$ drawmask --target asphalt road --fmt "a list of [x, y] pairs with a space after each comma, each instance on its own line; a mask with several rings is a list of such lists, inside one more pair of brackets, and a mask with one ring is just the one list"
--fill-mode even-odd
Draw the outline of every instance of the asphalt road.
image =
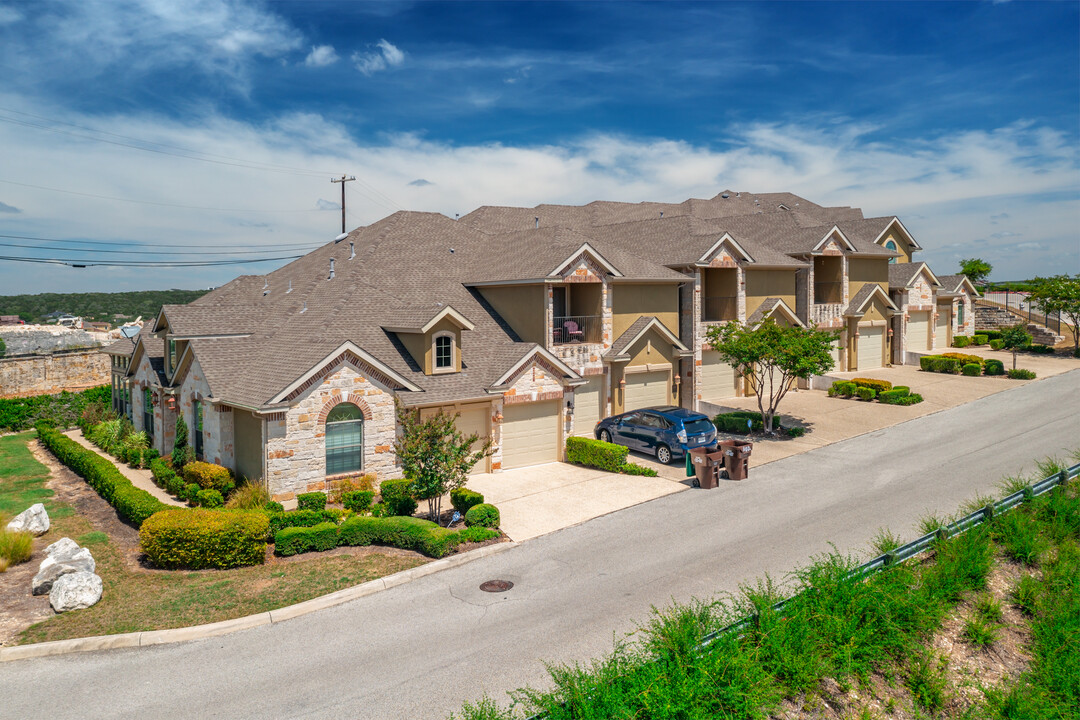
[[[363, 718], [443, 718], [485, 692], [504, 702], [508, 689], [545, 682], [544, 661], [588, 660], [610, 650], [613, 640], [648, 618], [650, 607], [729, 591], [768, 572], [777, 577], [831, 547], [866, 556], [869, 541], [883, 525], [912, 538], [918, 518], [930, 510], [951, 512], [976, 493], [992, 491], [1003, 475], [1032, 469], [1034, 460], [1076, 448], [1080, 434], [1080, 370], [1016, 388], [949, 410], [753, 469], [747, 483], [725, 483], [720, 490], [678, 493], [524, 543], [510, 551], [298, 619], [205, 641], [10, 662], [0, 665], [0, 717], [5, 718]], [[504, 595], [481, 593], [477, 585], [491, 578], [511, 579], [516, 586]]]

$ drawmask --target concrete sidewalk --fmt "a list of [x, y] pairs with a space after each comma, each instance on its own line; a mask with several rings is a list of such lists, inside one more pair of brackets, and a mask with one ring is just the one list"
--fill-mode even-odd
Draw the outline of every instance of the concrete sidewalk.
[[75, 429], [67, 431], [63, 434], [88, 449], [93, 451], [116, 466], [120, 473], [131, 481], [133, 485], [148, 492], [165, 504], [181, 507], [187, 507], [185, 503], [174, 498], [156, 485], [149, 470], [132, 468], [120, 463], [88, 441], [82, 434], [80, 430]]

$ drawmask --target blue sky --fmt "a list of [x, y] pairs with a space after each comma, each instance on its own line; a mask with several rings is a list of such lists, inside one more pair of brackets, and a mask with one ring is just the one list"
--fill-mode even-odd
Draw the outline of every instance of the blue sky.
[[[61, 0], [0, 2], [0, 234], [70, 242], [1, 238], [0, 256], [209, 260], [284, 256], [330, 239], [340, 230], [339, 192], [330, 175], [352, 173], [347, 204], [351, 229], [401, 208], [463, 214], [482, 204], [584, 203], [595, 199], [672, 201], [713, 195], [724, 189], [797, 192], [819, 203], [860, 206], [870, 215], [899, 214], [926, 250], [922, 255], [940, 273], [954, 272], [958, 258], [979, 255], [994, 264], [997, 279], [1080, 270], [1080, 4], [1074, 2], [794, 3], [465, 3], [251, 2], [244, 0]], [[0, 293], [208, 286], [275, 267], [275, 262], [177, 269], [46, 266], [0, 260]], [[148, 255], [178, 248], [193, 255]]]

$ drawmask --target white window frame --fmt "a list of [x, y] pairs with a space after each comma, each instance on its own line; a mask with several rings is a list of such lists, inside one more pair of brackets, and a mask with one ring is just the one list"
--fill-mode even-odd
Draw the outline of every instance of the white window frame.
[[[441, 331], [432, 335], [431, 353], [432, 351], [432, 374], [439, 374], [452, 373], [457, 371], [457, 345], [455, 333], [448, 331]], [[446, 367], [438, 367], [438, 340], [445, 337], [450, 339], [450, 364]]]

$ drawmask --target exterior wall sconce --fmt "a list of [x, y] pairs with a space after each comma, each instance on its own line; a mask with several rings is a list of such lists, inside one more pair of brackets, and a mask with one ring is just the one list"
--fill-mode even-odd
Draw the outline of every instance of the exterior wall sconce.
[[568, 400], [566, 403], [566, 408], [568, 412], [572, 412], [574, 409], [574, 404], [572, 400]]
[[504, 420], [503, 415], [501, 412], [497, 412], [495, 416], [494, 415], [494, 420], [496, 423], [500, 423]]

